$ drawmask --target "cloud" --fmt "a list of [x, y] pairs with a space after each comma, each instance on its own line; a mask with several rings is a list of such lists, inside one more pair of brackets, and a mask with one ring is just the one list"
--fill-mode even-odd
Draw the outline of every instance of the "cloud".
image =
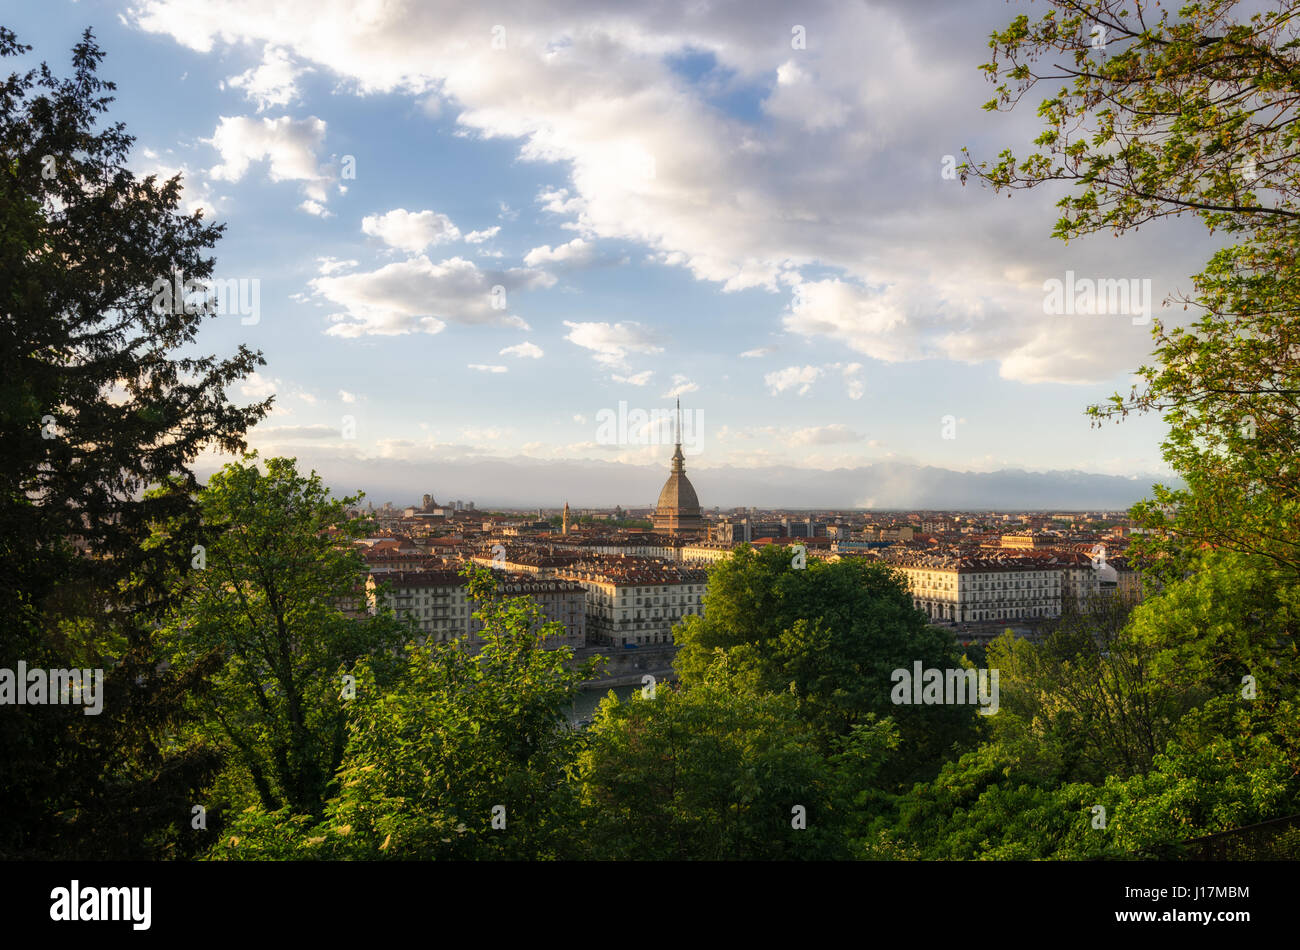
[[847, 364], [836, 363], [831, 365], [831, 369], [839, 370], [842, 374], [845, 381], [847, 393], [850, 399], [859, 400], [865, 393], [865, 381], [859, 377], [864, 367], [859, 363], [855, 362]]
[[[509, 53], [493, 50], [488, 39], [501, 14], [449, 2], [365, 5], [362, 16], [343, 1], [283, 0], [271, 14], [250, 0], [133, 0], [127, 20], [200, 52], [252, 42], [336, 75], [342, 92], [399, 94], [455, 115], [456, 135], [505, 143], [522, 165], [540, 165], [538, 204], [584, 242], [623, 241], [643, 247], [650, 258], [731, 292], [750, 289], [791, 296], [783, 320], [788, 331], [890, 362], [937, 358], [966, 362], [995, 361], [1004, 379], [1080, 382], [1108, 378], [1139, 363], [1149, 351], [1149, 334], [1126, 328], [1039, 325], [1042, 279], [1070, 268], [1112, 275], [1129, 264], [1115, 242], [1057, 244], [1043, 240], [1056, 216], [1054, 192], [1021, 193], [1013, 203], [939, 177], [941, 159], [969, 141], [979, 157], [992, 157], [1003, 142], [1029, 142], [1041, 128], [1032, 108], [999, 118], [995, 133], [978, 107], [989, 93], [976, 72], [987, 51], [969, 39], [1006, 26], [1007, 14], [999, 4], [956, 4], [936, 18], [930, 5], [886, 0], [868, 5], [813, 0], [799, 7], [809, 49], [791, 52], [788, 16], [771, 5], [702, 4], [687, 0], [648, 5], [535, 4], [513, 10], [508, 20]], [[1145, 251], [1143, 267], [1169, 284], [1211, 253], [1212, 239], [1159, 241]], [[685, 76], [679, 62], [686, 52], [708, 65], [704, 75]], [[501, 221], [518, 214], [500, 201]], [[862, 57], [864, 35], [871, 37], [871, 57]], [[224, 164], [238, 169], [240, 148]]]
[[626, 376], [615, 374], [610, 375], [613, 382], [623, 384], [627, 384], [637, 386], [647, 386], [653, 376], [653, 371], [647, 370], [632, 375]]
[[525, 255], [523, 262], [528, 266], [536, 267], [549, 264], [572, 268], [577, 268], [590, 264], [595, 258], [595, 250], [593, 244], [581, 238], [576, 238], [567, 243], [553, 247], [545, 245], [532, 249]]
[[668, 391], [663, 393], [661, 398], [675, 398], [687, 393], [698, 391], [699, 387], [696, 383], [690, 382], [686, 376], [679, 374], [674, 374], [672, 378], [672, 384]]
[[362, 221], [362, 232], [377, 237], [390, 246], [415, 255], [429, 246], [456, 240], [461, 236], [458, 227], [445, 215], [428, 210], [411, 213], [399, 207], [382, 215], [368, 215]]
[[297, 207], [301, 210], [309, 214], [324, 218], [332, 217], [333, 213], [331, 212], [321, 204], [311, 199], [306, 199]]
[[346, 337], [440, 332], [448, 322], [466, 325], [497, 325], [528, 329], [526, 322], [503, 307], [509, 292], [550, 287], [556, 279], [542, 271], [519, 269], [503, 271], [480, 270], [473, 262], [457, 257], [434, 263], [426, 256], [421, 256], [388, 264], [375, 270], [317, 277], [308, 283], [313, 293], [342, 309], [329, 316], [333, 325], [326, 332], [331, 335]]
[[271, 107], [289, 105], [298, 98], [297, 78], [304, 70], [295, 67], [287, 52], [281, 48], [269, 45], [264, 50], [261, 64], [227, 80], [225, 84], [237, 89], [243, 89], [248, 99], [256, 104], [259, 113]]
[[637, 323], [579, 322], [563, 321], [570, 330], [565, 339], [579, 346], [592, 351], [597, 362], [613, 368], [626, 368], [626, 357], [628, 353], [652, 354], [662, 352], [654, 334]]
[[495, 226], [482, 230], [472, 231], [465, 235], [464, 239], [467, 243], [476, 244], [485, 242], [496, 236], [501, 230], [501, 226]]
[[740, 358], [757, 358], [769, 355], [777, 351], [777, 347], [773, 346], [765, 346], [758, 348], [748, 350], [739, 354]]
[[342, 432], [340, 427], [317, 424], [302, 426], [286, 426], [258, 427], [249, 432], [250, 439], [255, 437], [259, 440], [266, 439], [285, 440], [303, 440], [338, 439], [342, 437]]
[[320, 273], [327, 276], [342, 270], [346, 270], [357, 266], [359, 262], [354, 259], [344, 260], [340, 260], [330, 257], [324, 256], [316, 258]]
[[325, 186], [330, 177], [317, 166], [316, 151], [322, 146], [327, 124], [315, 116], [296, 120], [285, 116], [277, 119], [221, 116], [211, 139], [202, 140], [217, 150], [222, 161], [209, 170], [212, 179], [234, 182], [241, 180], [253, 162], [267, 161], [268, 175], [273, 182], [300, 181], [308, 198], [319, 203], [326, 200]]
[[246, 398], [256, 400], [261, 400], [276, 393], [282, 384], [280, 380], [265, 377], [256, 371], [252, 371], [240, 382], [239, 386], [241, 395]]
[[159, 183], [169, 180], [177, 175], [181, 176], [181, 206], [188, 215], [200, 211], [210, 220], [221, 209], [219, 200], [211, 191], [211, 186], [197, 174], [185, 163], [171, 164], [151, 149], [145, 148], [140, 151], [140, 160], [132, 154], [131, 167], [136, 177], [141, 179], [150, 175], [156, 176]]
[[338, 392], [339, 397], [342, 402], [350, 404], [356, 402], [356, 395], [345, 390], [340, 389]]
[[522, 358], [530, 358], [539, 359], [544, 355], [542, 349], [536, 345], [530, 342], [523, 343], [505, 347], [499, 351], [499, 355], [507, 355]]
[[842, 424], [831, 424], [826, 426], [811, 427], [795, 431], [789, 436], [790, 443], [802, 445], [824, 445], [857, 442], [863, 441], [865, 437], [861, 434], [851, 430]]
[[801, 366], [793, 366], [766, 374], [764, 378], [765, 384], [770, 387], [773, 395], [777, 395], [789, 389], [798, 387], [798, 395], [805, 395], [810, 391], [812, 383], [824, 373], [821, 368], [809, 365]]
[[467, 364], [467, 368], [478, 371], [495, 374], [502, 374], [508, 372], [508, 367], [501, 365], [471, 364]]

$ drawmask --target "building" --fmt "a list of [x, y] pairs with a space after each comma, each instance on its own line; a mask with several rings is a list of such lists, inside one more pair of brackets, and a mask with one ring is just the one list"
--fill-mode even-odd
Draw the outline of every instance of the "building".
[[1052, 619], [1061, 615], [1063, 590], [1063, 569], [1054, 558], [1003, 556], [994, 557], [956, 556], [904, 553], [885, 559], [890, 566], [904, 574], [915, 605], [932, 620], [959, 623], [1001, 622]]
[[704, 538], [707, 533], [696, 493], [684, 470], [684, 458], [681, 446], [680, 400], [677, 400], [677, 424], [676, 443], [671, 472], [660, 493], [652, 520], [655, 531], [679, 537]]
[[702, 613], [708, 571], [662, 564], [637, 558], [617, 558], [582, 564], [558, 571], [557, 575], [583, 586], [587, 593], [587, 633], [589, 642], [623, 647], [673, 643], [672, 627], [686, 616]]
[[[389, 588], [385, 603], [400, 617], [411, 617], [421, 638], [441, 642], [468, 636], [472, 645], [479, 643], [483, 624], [472, 616], [476, 607], [468, 595], [465, 577], [450, 569], [413, 572], [395, 572], [367, 577], [366, 592], [371, 614], [379, 608], [379, 586], [386, 583]], [[573, 582], [517, 575], [497, 574], [497, 593], [504, 597], [530, 596], [538, 603], [546, 620], [559, 621], [564, 627], [564, 635], [545, 641], [548, 647], [568, 646], [579, 648], [586, 645], [586, 590]]]
[[1061, 538], [1035, 533], [1027, 533], [1025, 534], [1005, 534], [1000, 536], [998, 546], [1004, 549], [1017, 550], [1021, 549], [1034, 550], [1048, 548], [1060, 544]]

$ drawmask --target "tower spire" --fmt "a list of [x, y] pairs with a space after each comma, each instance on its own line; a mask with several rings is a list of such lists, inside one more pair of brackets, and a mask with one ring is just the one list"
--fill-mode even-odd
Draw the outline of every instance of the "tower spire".
[[672, 472], [680, 474], [684, 472], [684, 457], [681, 448], [681, 429], [680, 406], [680, 399], [676, 399], [676, 441], [675, 450], [672, 460]]

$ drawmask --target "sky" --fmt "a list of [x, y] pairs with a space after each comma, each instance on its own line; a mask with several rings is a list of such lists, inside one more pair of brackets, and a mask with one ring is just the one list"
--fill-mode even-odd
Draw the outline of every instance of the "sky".
[[[1152, 349], [1150, 325], [1127, 314], [1044, 314], [1045, 280], [1149, 279], [1157, 317], [1169, 293], [1185, 292], [1214, 247], [1195, 221], [1164, 220], [1122, 237], [1096, 235], [1067, 244], [1049, 237], [1062, 191], [1045, 188], [1008, 197], [944, 175], [966, 146], [977, 160], [1028, 147], [1040, 130], [1031, 102], [1006, 115], [981, 110], [993, 91], [981, 72], [991, 31], [1044, 5], [996, 0], [801, 3], [379, 2], [226, 0], [50, 1], [5, 12], [3, 22], [61, 74], [83, 28], [92, 27], [106, 55], [100, 74], [118, 85], [112, 113], [137, 138], [131, 164], [139, 173], [184, 174], [184, 204], [228, 225], [216, 249], [218, 277], [242, 282], [244, 304], [208, 322], [197, 343], [207, 352], [231, 352], [241, 341], [262, 352], [268, 365], [229, 393], [238, 402], [276, 394], [276, 410], [249, 435], [261, 455], [298, 455], [350, 491], [369, 471], [412, 473], [382, 483], [402, 503], [425, 491], [473, 498], [485, 470], [526, 483], [518, 498], [573, 496], [573, 462], [617, 483], [620, 472], [667, 472], [669, 432], [640, 428], [636, 412], [664, 412], [682, 399], [688, 468], [707, 507], [707, 472], [782, 469], [814, 473], [876, 465], [928, 466], [966, 473], [1071, 471], [1122, 476], [1142, 486], [1165, 474], [1156, 417], [1091, 428], [1084, 408], [1128, 387]], [[653, 500], [655, 477], [631, 494]]]

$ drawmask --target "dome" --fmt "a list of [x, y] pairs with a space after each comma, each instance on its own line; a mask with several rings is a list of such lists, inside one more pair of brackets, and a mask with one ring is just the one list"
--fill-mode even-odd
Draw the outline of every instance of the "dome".
[[652, 521], [656, 530], [672, 535], [686, 537], [706, 536], [707, 530], [702, 517], [695, 489], [685, 474], [684, 457], [681, 448], [680, 421], [680, 404], [678, 404], [679, 428], [676, 449], [672, 458], [671, 472], [660, 493]]
[[697, 513], [699, 509], [698, 497], [690, 481], [684, 473], [673, 472], [665, 483], [658, 499], [657, 508], [660, 512], [679, 511], [686, 513]]

